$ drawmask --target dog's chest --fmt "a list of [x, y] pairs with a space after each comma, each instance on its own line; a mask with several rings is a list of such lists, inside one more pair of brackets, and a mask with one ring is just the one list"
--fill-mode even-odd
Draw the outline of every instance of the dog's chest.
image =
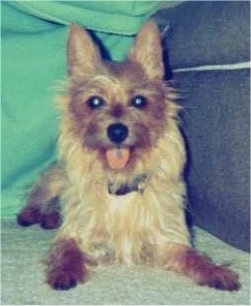
[[[145, 243], [150, 244], [151, 237], [148, 237], [147, 229], [149, 224], [146, 224], [146, 220], [149, 220], [149, 218], [146, 205], [143, 205], [142, 200], [142, 193], [136, 192], [131, 192], [121, 196], [114, 195], [107, 193], [106, 212], [100, 218], [91, 232], [91, 237], [89, 237], [88, 241], [91, 247], [90, 257], [95, 258], [97, 263], [122, 262], [129, 264], [137, 262], [141, 262], [142, 251], [145, 247]], [[97, 230], [97, 226], [99, 228], [102, 223], [102, 230]]]
[[135, 202], [136, 197], [141, 195], [137, 193], [139, 192], [131, 192], [124, 195], [119, 195], [121, 196], [110, 194], [109, 192], [107, 195], [107, 200], [108, 208], [111, 214], [117, 214], [120, 212], [124, 211], [124, 213], [131, 208], [132, 205], [133, 207], [133, 202]]

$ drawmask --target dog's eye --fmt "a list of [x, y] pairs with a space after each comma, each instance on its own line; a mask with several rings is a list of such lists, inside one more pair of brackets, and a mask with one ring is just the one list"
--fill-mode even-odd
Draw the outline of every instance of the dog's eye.
[[91, 97], [87, 100], [87, 104], [89, 107], [89, 108], [93, 109], [97, 109], [104, 105], [104, 103], [105, 103], [103, 99], [97, 96], [93, 96]]
[[147, 99], [143, 96], [138, 96], [134, 97], [131, 101], [131, 105], [136, 108], [143, 108], [145, 107], [147, 103]]

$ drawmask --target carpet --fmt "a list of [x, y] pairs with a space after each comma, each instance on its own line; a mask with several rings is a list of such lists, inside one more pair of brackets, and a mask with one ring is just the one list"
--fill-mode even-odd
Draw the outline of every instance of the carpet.
[[2, 242], [1, 305], [129, 305], [250, 305], [250, 275], [249, 254], [228, 245], [217, 238], [198, 228], [195, 228], [195, 245], [213, 259], [217, 264], [229, 264], [233, 270], [239, 273], [242, 285], [241, 291], [235, 292], [225, 292], [205, 287], [198, 286], [185, 276], [159, 269], [140, 267], [117, 267], [103, 268], [95, 271], [88, 282], [69, 291], [52, 291], [44, 281], [44, 269], [42, 261], [56, 231], [43, 230], [36, 226], [28, 228], [20, 228], [13, 219], [3, 219], [2, 224]]

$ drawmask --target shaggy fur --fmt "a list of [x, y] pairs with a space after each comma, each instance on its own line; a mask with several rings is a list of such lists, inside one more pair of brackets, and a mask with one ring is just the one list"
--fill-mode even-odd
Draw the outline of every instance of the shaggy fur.
[[[238, 275], [224, 267], [216, 266], [208, 259], [191, 248], [189, 235], [184, 216], [186, 189], [182, 176], [185, 160], [185, 147], [177, 123], [177, 115], [179, 108], [173, 101], [174, 90], [163, 81], [164, 72], [160, 36], [157, 28], [153, 22], [148, 22], [138, 34], [125, 62], [121, 63], [103, 61], [97, 48], [86, 31], [74, 24], [70, 28], [67, 53], [69, 81], [66, 91], [59, 97], [58, 102], [62, 115], [59, 142], [59, 163], [46, 171], [35, 185], [29, 196], [27, 205], [18, 216], [18, 223], [25, 226], [39, 222], [43, 228], [59, 227], [60, 223], [58, 208], [58, 198], [62, 204], [62, 223], [46, 261], [47, 269], [47, 282], [53, 289], [68, 289], [87, 279], [88, 267], [98, 265], [121, 264], [144, 264], [171, 269], [189, 276], [199, 284], [213, 287], [224, 290], [237, 290], [239, 286]], [[110, 152], [115, 152], [115, 161], [109, 157]]]

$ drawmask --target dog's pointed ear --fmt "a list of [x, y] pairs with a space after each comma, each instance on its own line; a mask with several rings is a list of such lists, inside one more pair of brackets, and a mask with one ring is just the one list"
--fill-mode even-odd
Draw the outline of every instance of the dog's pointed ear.
[[97, 67], [101, 61], [101, 57], [99, 51], [89, 35], [86, 30], [75, 24], [70, 25], [68, 41], [67, 47], [68, 75], [74, 77], [83, 76], [87, 76], [95, 72]]
[[142, 28], [137, 35], [133, 46], [130, 51], [128, 55], [129, 60], [135, 61], [140, 64], [143, 69], [145, 73], [149, 78], [153, 79], [157, 78], [162, 79], [164, 75], [164, 68], [162, 56], [161, 36], [157, 26], [153, 21], [148, 21]]

